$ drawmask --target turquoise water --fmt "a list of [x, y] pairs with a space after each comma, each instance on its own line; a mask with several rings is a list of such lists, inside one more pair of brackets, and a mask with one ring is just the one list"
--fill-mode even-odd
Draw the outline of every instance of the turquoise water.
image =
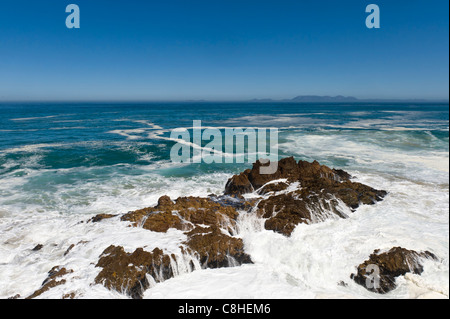
[[[342, 235], [342, 243], [335, 247], [336, 251], [356, 250], [355, 256], [334, 260], [343, 273], [374, 250], [402, 244], [411, 249], [428, 249], [443, 257], [444, 263], [432, 269], [427, 285], [448, 296], [449, 104], [375, 103], [334, 104], [248, 103], [147, 103], [122, 104], [112, 103], [74, 103], [70, 104], [48, 103], [20, 104], [0, 104], [0, 283], [6, 283], [0, 290], [0, 296], [6, 297], [33, 287], [25, 279], [28, 272], [36, 273], [36, 287], [54, 265], [74, 262], [55, 255], [55, 249], [64, 252], [75, 237], [93, 242], [100, 251], [112, 243], [133, 246], [135, 241], [107, 235], [92, 226], [76, 226], [80, 221], [99, 213], [123, 213], [155, 204], [159, 196], [167, 194], [174, 198], [181, 196], [205, 196], [211, 193], [221, 193], [227, 180], [231, 175], [248, 168], [251, 164], [179, 164], [171, 162], [170, 151], [175, 142], [168, 139], [173, 128], [192, 128], [193, 120], [201, 120], [204, 127], [228, 127], [279, 128], [279, 157], [293, 156], [297, 159], [316, 160], [323, 164], [349, 171], [357, 180], [388, 191], [392, 194], [380, 205], [365, 209], [351, 221], [353, 230], [366, 233], [368, 238], [361, 242], [359, 233], [354, 233], [346, 227], [329, 225], [330, 237]], [[297, 253], [289, 253], [270, 266], [284, 268], [289, 276], [295, 278], [302, 290], [314, 295], [327, 288], [315, 276], [306, 277], [304, 269], [311, 269], [311, 264], [303, 265], [304, 261], [290, 260]], [[248, 239], [248, 247], [257, 262], [255, 267], [267, 267], [263, 251], [273, 251], [276, 241], [256, 240], [261, 246], [255, 245], [253, 232]], [[309, 241], [309, 248], [322, 251], [322, 239], [304, 229], [298, 242]], [[27, 252], [38, 243], [46, 244], [42, 256], [37, 259]], [[321, 269], [331, 257], [318, 254], [311, 263]], [[88, 265], [97, 259], [97, 250], [80, 256]], [[110, 297], [105, 291], [95, 291], [89, 296]], [[294, 247], [298, 253], [304, 248], [291, 242], [280, 245]], [[365, 296], [355, 287], [349, 294], [355, 296]], [[399, 292], [399, 297], [411, 297], [406, 288]], [[87, 282], [79, 288], [89, 297]], [[118, 222], [112, 233], [124, 231]], [[335, 280], [330, 270], [330, 280]], [[338, 245], [334, 240], [329, 246]]]
[[[192, 127], [192, 120], [201, 120], [203, 126], [222, 127], [276, 127], [280, 129], [280, 145], [296, 136], [314, 135], [319, 136], [342, 136], [356, 143], [368, 143], [390, 150], [398, 150], [415, 152], [448, 151], [448, 105], [436, 104], [413, 105], [409, 104], [337, 104], [327, 105], [234, 103], [228, 104], [211, 103], [155, 104], [18, 104], [0, 105], [0, 174], [21, 174], [20, 169], [32, 168], [55, 169], [82, 167], [104, 167], [116, 165], [132, 165], [137, 169], [147, 165], [170, 160], [170, 150], [174, 142], [153, 138], [148, 134], [156, 132], [158, 136], [169, 137], [169, 129], [181, 127]], [[217, 169], [205, 166], [183, 170], [187, 176]], [[330, 164], [344, 166], [353, 164], [336, 156], [324, 159]], [[118, 131], [131, 131], [132, 138], [118, 134]], [[283, 146], [281, 155], [292, 155], [289, 149]], [[315, 155], [305, 151], [302, 157], [310, 158]], [[161, 129], [152, 129], [149, 123], [157, 125]], [[237, 168], [221, 167], [225, 170]]]
[[[70, 214], [98, 199], [97, 189], [103, 189], [103, 196], [125, 196], [130, 190], [148, 187], [148, 191], [169, 192], [174, 185], [167, 180], [184, 182], [207, 178], [213, 174], [222, 174], [222, 179], [208, 189], [212, 192], [219, 192], [228, 177], [249, 167], [250, 163], [238, 164], [201, 164], [181, 165], [170, 162], [170, 151], [176, 142], [169, 140], [171, 128], [192, 128], [193, 120], [202, 120], [202, 127], [245, 127], [264, 128], [275, 127], [279, 129], [279, 157], [294, 156], [298, 159], [319, 161], [323, 164], [348, 170], [385, 174], [436, 183], [446, 183], [448, 172], [449, 133], [449, 110], [447, 104], [333, 104], [241, 103], [81, 104], [0, 104], [0, 191], [0, 210], [13, 214], [18, 211], [44, 211], [49, 210]], [[117, 203], [123, 210], [130, 209]]]

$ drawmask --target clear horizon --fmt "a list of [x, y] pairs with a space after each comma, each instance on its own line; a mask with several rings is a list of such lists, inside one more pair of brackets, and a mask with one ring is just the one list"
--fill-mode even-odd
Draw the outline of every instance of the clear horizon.
[[311, 103], [337, 103], [335, 104], [344, 103], [356, 103], [368, 103], [372, 102], [377, 103], [404, 103], [415, 102], [428, 104], [439, 103], [449, 103], [450, 99], [423, 99], [419, 98], [411, 99], [397, 99], [393, 98], [379, 99], [375, 98], [359, 99], [358, 97], [356, 101], [346, 101], [342, 102], [336, 101], [302, 102], [293, 101], [289, 98], [283, 99], [259, 98], [249, 99], [222, 99], [224, 100], [216, 99], [200, 99], [168, 99], [154, 100], [148, 99], [144, 100], [122, 99], [94, 99], [90, 100], [80, 99], [68, 99], [64, 100], [60, 99], [44, 99], [40, 100], [36, 99], [24, 100], [0, 100], [0, 104], [13, 103], [69, 103], [92, 103], [96, 104], [109, 103], [267, 103], [290, 103], [294, 104]]
[[[163, 3], [154, 1], [97, 1], [77, 0], [56, 3], [50, 0], [34, 2], [20, 0], [3, 4], [0, 14], [0, 102], [112, 102], [175, 102], [203, 100], [207, 102], [246, 101], [254, 99], [284, 100], [304, 95], [329, 96], [353, 96], [361, 100], [424, 100], [441, 102], [449, 100], [449, 3], [445, 1], [390, 1], [384, 0], [364, 2], [355, 0], [310, 2], [302, 1], [255, 1], [225, 2], [168, 0]], [[381, 29], [368, 29], [365, 24], [366, 6], [375, 2], [381, 9]], [[68, 29], [64, 23], [68, 15], [64, 9], [72, 2], [80, 7], [81, 29]]]

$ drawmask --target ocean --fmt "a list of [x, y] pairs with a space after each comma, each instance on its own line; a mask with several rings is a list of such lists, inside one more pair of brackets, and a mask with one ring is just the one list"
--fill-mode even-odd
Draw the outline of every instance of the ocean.
[[[371, 206], [362, 206], [347, 219], [331, 220], [311, 225], [298, 225], [290, 238], [264, 229], [257, 217], [243, 216], [238, 222], [239, 233], [254, 264], [230, 268], [201, 270], [188, 273], [181, 271], [175, 278], [156, 284], [145, 292], [145, 298], [449, 298], [449, 105], [425, 103], [349, 103], [345, 104], [245, 103], [217, 103], [199, 102], [165, 103], [43, 103], [0, 103], [0, 298], [29, 295], [39, 288], [51, 269], [58, 264], [75, 271], [67, 283], [45, 292], [41, 298], [60, 298], [64, 294], [75, 292], [79, 298], [128, 298], [123, 294], [92, 283], [100, 270], [94, 266], [103, 251], [112, 244], [122, 246], [129, 251], [145, 246], [147, 251], [157, 247], [170, 251], [177, 249], [183, 236], [180, 231], [170, 230], [165, 234], [130, 227], [116, 219], [94, 224], [85, 221], [98, 214], [120, 214], [155, 205], [159, 197], [167, 194], [173, 199], [182, 196], [205, 196], [222, 193], [229, 177], [251, 167], [251, 163], [213, 164], [172, 163], [169, 153], [175, 142], [169, 139], [172, 128], [191, 128], [194, 120], [200, 120], [205, 127], [228, 127], [279, 128], [279, 158], [292, 156], [299, 160], [318, 161], [322, 164], [347, 171], [360, 182], [389, 193], [383, 201]], [[389, 249], [396, 246], [419, 251], [429, 250], [439, 257], [439, 261], [426, 261], [422, 276], [409, 274], [398, 279], [398, 288], [386, 295], [372, 293], [352, 281], [349, 276], [376, 249]], [[69, 255], [64, 255], [69, 246], [78, 243]], [[39, 243], [44, 247], [38, 252], [32, 251]]]

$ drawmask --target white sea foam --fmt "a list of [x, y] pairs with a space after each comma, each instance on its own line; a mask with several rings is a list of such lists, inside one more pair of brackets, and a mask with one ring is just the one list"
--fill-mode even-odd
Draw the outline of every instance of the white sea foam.
[[[333, 219], [310, 225], [299, 225], [289, 238], [264, 229], [264, 221], [252, 214], [241, 213], [238, 223], [238, 235], [244, 239], [246, 251], [256, 264], [226, 269], [191, 271], [181, 262], [177, 277], [158, 284], [145, 292], [146, 298], [449, 298], [449, 218], [448, 149], [431, 132], [426, 146], [402, 132], [343, 133], [338, 130], [333, 131], [315, 130], [306, 134], [288, 130], [280, 142], [280, 148], [288, 155], [310, 160], [315, 159], [324, 164], [339, 161], [359, 182], [390, 191], [384, 201], [372, 206], [362, 206], [354, 213], [347, 211], [348, 219]], [[183, 166], [166, 161], [153, 162], [138, 169], [130, 164], [119, 164], [107, 167], [83, 167], [60, 169], [48, 169], [41, 166], [43, 154], [37, 153], [22, 162], [16, 159], [2, 160], [0, 190], [0, 299], [19, 294], [24, 298], [40, 287], [49, 270], [56, 266], [62, 266], [75, 271], [66, 277], [67, 283], [45, 292], [41, 298], [60, 298], [65, 294], [74, 292], [78, 298], [126, 298], [123, 294], [92, 284], [100, 269], [95, 267], [101, 253], [110, 245], [120, 245], [130, 252], [142, 246], [149, 252], [157, 247], [180, 256], [180, 244], [186, 237], [181, 231], [171, 230], [166, 234], [155, 233], [139, 228], [131, 228], [117, 217], [97, 224], [84, 222], [98, 213], [120, 214], [156, 204], [159, 197], [166, 194], [174, 199], [181, 196], [206, 196], [211, 193], [221, 193], [230, 174], [223, 172], [191, 177], [164, 177], [156, 172]], [[439, 261], [426, 261], [422, 276], [410, 275], [398, 279], [399, 288], [386, 295], [378, 295], [370, 292], [353, 282], [349, 277], [375, 249], [387, 250], [395, 246], [418, 250], [428, 250], [440, 257]], [[69, 144], [37, 144], [5, 150], [3, 154], [44, 151], [49, 148], [86, 145], [94, 149], [109, 145], [115, 145], [135, 154], [142, 160], [152, 160], [153, 154], [139, 151], [139, 144], [94, 141]], [[165, 139], [167, 131], [145, 120], [141, 129], [114, 132], [127, 138], [137, 136]], [[45, 247], [36, 253], [31, 250], [39, 243]], [[365, 122], [357, 125], [367, 126], [383, 124]], [[73, 243], [74, 247], [66, 256], [66, 251]], [[347, 286], [338, 285], [342, 280]], [[57, 177], [61, 182], [52, 182]]]
[[[76, 271], [67, 277], [68, 284], [46, 293], [43, 298], [60, 298], [65, 293], [76, 292], [82, 298], [118, 297], [118, 293], [110, 292], [101, 286], [90, 287], [100, 269], [93, 267], [102, 251], [111, 244], [123, 246], [128, 252], [140, 247], [150, 251], [158, 247], [169, 253], [181, 254], [178, 248], [186, 236], [181, 232], [172, 230], [165, 234], [154, 233], [140, 228], [130, 228], [127, 224], [116, 219], [108, 220], [98, 224], [81, 222], [99, 213], [121, 214], [132, 210], [155, 205], [159, 197], [166, 194], [174, 198], [182, 196], [206, 196], [210, 193], [223, 190], [226, 174], [216, 174], [187, 179], [183, 182], [179, 179], [164, 178], [154, 174], [146, 176], [113, 176], [105, 182], [95, 181], [72, 185], [64, 185], [40, 194], [35, 194], [33, 199], [28, 198], [28, 194], [18, 194], [13, 188], [22, 188], [32, 179], [53, 172], [38, 170], [30, 170], [26, 176], [5, 178], [1, 185], [13, 190], [4, 194], [0, 200], [1, 213], [0, 224], [0, 282], [5, 283], [0, 290], [0, 298], [5, 298], [18, 293], [25, 297], [40, 287], [48, 271], [55, 266], [59, 265]], [[63, 256], [69, 246], [81, 242], [67, 256]], [[43, 244], [44, 248], [38, 252], [30, 251], [38, 244]], [[75, 170], [52, 170], [60, 174], [69, 174]], [[179, 274], [187, 270], [180, 263]], [[86, 170], [94, 170], [97, 168], [86, 168]]]
[[[265, 230], [262, 219], [243, 213], [239, 222], [239, 233], [244, 239], [247, 251], [256, 263], [233, 269], [198, 271], [192, 274], [185, 274], [154, 287], [146, 292], [145, 298], [173, 297], [210, 298], [312, 298], [337, 297], [341, 298], [428, 297], [448, 297], [448, 192], [448, 188], [398, 179], [387, 179], [378, 175], [358, 174], [359, 181], [391, 191], [389, 196], [377, 205], [362, 207], [347, 220], [330, 220], [320, 224], [298, 226], [290, 238]], [[41, 298], [59, 298], [64, 294], [75, 292], [79, 298], [120, 298], [124, 296], [98, 285], [90, 286], [100, 269], [93, 267], [102, 251], [111, 244], [124, 246], [128, 252], [143, 246], [149, 251], [157, 247], [176, 253], [184, 235], [175, 230], [163, 235], [137, 228], [130, 228], [116, 218], [97, 224], [78, 223], [97, 213], [121, 213], [155, 204], [160, 195], [168, 194], [173, 198], [185, 195], [205, 196], [211, 192], [220, 192], [226, 179], [226, 173], [213, 176], [203, 176], [180, 183], [179, 179], [163, 179], [156, 176], [116, 177], [103, 186], [94, 182], [74, 186], [72, 190], [63, 187], [46, 200], [61, 202], [52, 210], [38, 214], [40, 205], [5, 205], [11, 213], [0, 219], [0, 257], [0, 282], [7, 283], [0, 291], [0, 297], [8, 297], [19, 293], [25, 297], [38, 288], [52, 267], [59, 265], [76, 271], [66, 278], [69, 283], [49, 291]], [[375, 295], [352, 282], [349, 277], [357, 265], [366, 259], [374, 249], [388, 249], [397, 246], [418, 250], [430, 250], [441, 258], [441, 263], [431, 262], [426, 264], [424, 273], [420, 279], [399, 281], [399, 288], [386, 296]], [[74, 247], [67, 256], [63, 255], [70, 245], [87, 241]], [[30, 250], [39, 243], [45, 246], [37, 253]], [[347, 287], [338, 286], [339, 281], [347, 282]], [[73, 194], [64, 203], [65, 194]], [[75, 189], [81, 196], [73, 196]]]
[[22, 121], [39, 120], [53, 118], [58, 117], [58, 115], [54, 115], [50, 116], [36, 117], [20, 118], [11, 119], [11, 121]]
[[449, 165], [449, 153], [443, 148], [426, 151], [417, 148], [409, 150], [407, 147], [419, 142], [413, 140], [409, 140], [403, 135], [392, 136], [374, 135], [383, 133], [363, 134], [348, 133], [332, 134], [319, 132], [318, 134], [293, 135], [287, 136], [287, 142], [280, 144], [280, 149], [287, 153], [292, 153], [325, 162], [329, 159], [336, 158], [347, 161], [352, 169], [369, 169], [398, 174], [405, 177], [432, 182], [444, 183], [448, 181]]
[[63, 146], [67, 145], [63, 143], [41, 143], [39, 144], [35, 144], [27, 145], [19, 147], [2, 150], [0, 150], [0, 153], [13, 153], [30, 152], [34, 152], [40, 150], [42, 150], [48, 148], [64, 147]]

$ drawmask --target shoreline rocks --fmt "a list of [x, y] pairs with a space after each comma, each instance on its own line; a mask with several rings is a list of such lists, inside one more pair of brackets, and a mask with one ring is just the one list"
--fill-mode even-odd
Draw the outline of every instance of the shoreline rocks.
[[370, 291], [382, 294], [385, 294], [393, 290], [397, 287], [396, 282], [396, 278], [404, 275], [407, 273], [411, 273], [420, 275], [423, 271], [423, 266], [422, 261], [425, 259], [437, 260], [437, 257], [429, 251], [422, 252], [418, 252], [399, 247], [395, 247], [388, 251], [381, 254], [379, 250], [375, 250], [369, 257], [370, 258], [357, 267], [357, 273], [350, 276], [357, 283]]
[[73, 273], [73, 270], [68, 270], [65, 268], [59, 266], [55, 266], [49, 271], [47, 279], [43, 281], [41, 288], [37, 290], [31, 295], [24, 299], [33, 299], [37, 297], [38, 297], [44, 293], [57, 286], [66, 284], [66, 279], [57, 280], [71, 273]]
[[111, 289], [128, 294], [132, 299], [141, 299], [145, 290], [151, 285], [146, 275], [151, 275], [156, 282], [161, 282], [169, 278], [173, 277], [170, 256], [164, 254], [162, 250], [157, 248], [150, 252], [146, 252], [140, 247], [130, 254], [125, 252], [124, 248], [112, 245], [105, 250], [101, 256], [96, 266], [102, 268], [95, 280], [95, 284], [103, 284], [106, 288]]
[[[207, 198], [193, 197], [181, 197], [173, 201], [170, 197], [164, 196], [159, 199], [157, 205], [125, 214], [120, 217], [120, 221], [129, 222], [131, 227], [140, 227], [150, 231], [164, 233], [171, 229], [182, 231], [188, 238], [180, 247], [182, 254], [195, 257], [202, 268], [213, 268], [230, 267], [252, 262], [251, 257], [245, 253], [243, 240], [234, 236], [239, 211], [252, 212], [265, 219], [265, 228], [289, 236], [298, 224], [303, 223], [307, 224], [322, 221], [331, 217], [345, 218], [346, 216], [339, 208], [339, 200], [353, 210], [363, 204], [373, 204], [381, 200], [388, 193], [376, 190], [368, 186], [350, 181], [351, 176], [346, 171], [333, 169], [315, 162], [297, 161], [291, 157], [279, 160], [277, 172], [270, 175], [261, 175], [259, 170], [264, 165], [257, 161], [252, 168], [230, 178], [227, 183], [223, 195], [211, 195]], [[151, 276], [156, 283], [173, 277], [175, 272], [172, 268], [177, 262], [177, 256], [167, 254], [158, 248], [149, 253], [140, 248], [132, 253], [126, 253], [122, 247], [111, 246], [103, 252], [97, 265], [101, 271], [94, 282], [104, 284], [107, 288], [125, 292], [133, 298], [141, 298], [144, 292], [150, 285], [147, 276]], [[261, 197], [251, 200], [246, 200], [243, 195], [255, 192]], [[91, 221], [100, 221], [113, 215], [98, 215]]]
[[90, 219], [88, 222], [97, 223], [103, 221], [103, 220], [113, 218], [117, 216], [118, 215], [106, 214], [99, 214]]
[[[118, 216], [116, 221], [128, 223], [130, 227], [139, 227], [152, 232], [165, 233], [171, 229], [182, 232], [186, 239], [182, 241], [176, 254], [167, 252], [159, 248], [147, 251], [143, 248], [139, 248], [132, 252], [126, 252], [122, 246], [111, 244], [99, 257], [96, 267], [100, 269], [93, 283], [103, 285], [109, 289], [124, 293], [134, 299], [140, 299], [152, 285], [170, 279], [180, 273], [178, 266], [182, 265], [183, 272], [189, 272], [204, 268], [216, 268], [231, 267], [252, 263], [251, 256], [246, 253], [243, 240], [237, 236], [237, 221], [240, 214], [254, 214], [264, 220], [264, 228], [289, 237], [299, 224], [309, 224], [321, 222], [331, 218], [348, 218], [347, 213], [352, 213], [362, 205], [372, 205], [382, 200], [387, 195], [386, 191], [378, 190], [366, 185], [352, 181], [351, 175], [341, 169], [333, 169], [315, 162], [297, 161], [291, 157], [279, 160], [277, 172], [270, 175], [260, 175], [261, 162], [256, 162], [252, 168], [231, 177], [228, 181], [223, 195], [211, 195], [205, 198], [199, 197], [183, 197], [173, 200], [166, 195], [159, 198], [157, 205], [120, 215], [101, 214], [92, 218], [87, 222], [98, 223]], [[431, 252], [418, 253], [397, 247], [385, 253], [375, 251], [365, 262], [358, 266], [357, 273], [350, 276], [354, 281], [366, 288], [367, 271], [369, 265], [376, 265], [380, 270], [380, 288], [370, 290], [379, 293], [387, 293], [396, 287], [394, 279], [408, 272], [420, 274], [424, 270], [420, 261], [424, 258], [437, 259]], [[57, 266], [49, 272], [49, 277], [35, 293], [28, 298], [33, 298], [56, 286], [66, 284], [65, 279], [58, 280], [71, 272]], [[64, 256], [70, 253], [75, 246], [73, 243], [67, 250]], [[73, 293], [64, 296], [68, 298], [76, 297]], [[348, 285], [342, 282], [343, 288]]]
[[[294, 157], [282, 159], [278, 163], [278, 171], [271, 175], [260, 175], [260, 168], [264, 165], [257, 161], [252, 168], [230, 178], [226, 183], [225, 195], [242, 196], [256, 189], [259, 195], [272, 195], [262, 199], [257, 206], [257, 214], [266, 219], [265, 228], [282, 234], [286, 236], [290, 235], [297, 225], [302, 223], [307, 224], [319, 222], [331, 218], [346, 218], [347, 216], [339, 205], [341, 201], [352, 212], [362, 205], [372, 205], [381, 200], [387, 195], [386, 191], [375, 189], [363, 184], [350, 181], [351, 175], [342, 170], [332, 169], [315, 161], [311, 163], [304, 161], [296, 162]], [[289, 192], [289, 187], [295, 183], [299, 185]]]
[[188, 233], [187, 234], [189, 239], [184, 243], [189, 251], [190, 252], [197, 256], [203, 268], [219, 268], [230, 267], [243, 264], [251, 264], [252, 261], [249, 255], [245, 253], [243, 239], [232, 237], [223, 233], [221, 229], [215, 226], [208, 228], [198, 227]]
[[[212, 197], [208, 198], [190, 197], [181, 197], [174, 201], [167, 196], [162, 196], [155, 207], [151, 207], [128, 213], [121, 217], [121, 221], [130, 222], [132, 227], [141, 227], [149, 231], [165, 233], [170, 229], [182, 230], [187, 237], [180, 247], [182, 254], [186, 256], [194, 256], [202, 268], [214, 268], [231, 267], [247, 263], [252, 263], [250, 256], [245, 253], [243, 239], [232, 236], [239, 213], [234, 206], [244, 207], [239, 200], [239, 205], [231, 199]], [[111, 246], [105, 250], [96, 266], [103, 269], [94, 281], [99, 284], [103, 284], [106, 288], [124, 292], [135, 299], [142, 298], [144, 291], [150, 287], [149, 276], [157, 283], [172, 278], [177, 271], [173, 268], [177, 266], [178, 256], [166, 254], [162, 249], [157, 248], [151, 252], [146, 252], [142, 247], [131, 253], [126, 253], [122, 247]], [[192, 272], [196, 268], [192, 263], [189, 268]]]

